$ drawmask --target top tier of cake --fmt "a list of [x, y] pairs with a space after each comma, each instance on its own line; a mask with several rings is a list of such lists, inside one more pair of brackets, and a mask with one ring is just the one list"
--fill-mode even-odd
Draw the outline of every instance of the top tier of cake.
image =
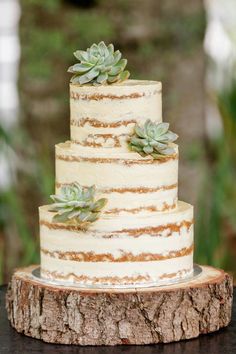
[[162, 86], [160, 82], [144, 80], [128, 80], [122, 83], [104, 86], [100, 86], [98, 91], [98, 86], [82, 86], [70, 84], [71, 132], [71, 141], [74, 148], [80, 147], [95, 148], [97, 152], [106, 148], [112, 148], [112, 153], [123, 152], [127, 152], [127, 138], [131, 133], [135, 123], [143, 123], [148, 119], [158, 122], [162, 122], [162, 103], [161, 88]]

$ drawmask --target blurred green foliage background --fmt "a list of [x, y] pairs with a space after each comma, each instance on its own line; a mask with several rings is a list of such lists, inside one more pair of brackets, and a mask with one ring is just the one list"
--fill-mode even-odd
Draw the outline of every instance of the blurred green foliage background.
[[133, 78], [154, 79], [164, 82], [164, 119], [171, 122], [173, 130], [179, 134], [179, 140], [181, 156], [180, 173], [180, 197], [195, 204], [195, 235], [196, 243], [195, 258], [197, 262], [210, 264], [234, 271], [236, 266], [234, 261], [236, 253], [236, 183], [236, 86], [235, 82], [227, 91], [215, 93], [215, 101], [220, 110], [224, 129], [222, 136], [212, 141], [207, 138], [204, 130], [205, 66], [206, 62], [202, 47], [205, 28], [205, 16], [202, 1], [164, 1], [148, 0], [144, 2], [120, 0], [115, 1], [95, 0], [91, 1], [35, 0], [21, 0], [22, 16], [20, 25], [21, 55], [19, 86], [21, 104], [20, 123], [12, 130], [7, 132], [0, 126], [0, 149], [8, 144], [10, 153], [9, 157], [16, 165], [16, 175], [12, 187], [0, 192], [0, 283], [8, 280], [13, 267], [39, 262], [38, 206], [48, 203], [50, 194], [54, 191], [54, 144], [69, 139], [69, 103], [67, 67], [75, 62], [72, 53], [79, 48], [83, 49], [98, 41], [113, 42], [124, 54], [128, 59], [128, 66]]

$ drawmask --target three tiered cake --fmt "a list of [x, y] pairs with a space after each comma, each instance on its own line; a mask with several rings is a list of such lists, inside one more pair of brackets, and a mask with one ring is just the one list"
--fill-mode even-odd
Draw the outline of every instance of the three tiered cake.
[[70, 69], [74, 74], [70, 85], [71, 137], [70, 141], [56, 145], [56, 194], [53, 198], [54, 204], [40, 207], [41, 276], [46, 279], [69, 282], [91, 286], [123, 286], [153, 284], [179, 280], [191, 276], [193, 269], [193, 206], [178, 200], [178, 146], [172, 142], [176, 139], [176, 135], [169, 131], [167, 123], [162, 123], [162, 87], [160, 82], [144, 80], [130, 80], [125, 69], [126, 61], [120, 58], [120, 53], [114, 52], [113, 46], [106, 47], [103, 42], [83, 52], [79, 51], [75, 53], [80, 62]]
[[178, 200], [178, 147], [174, 142], [178, 136], [169, 130], [169, 124], [162, 122], [161, 83], [156, 81], [130, 80], [128, 71], [124, 70], [127, 62], [112, 45], [107, 46], [102, 42], [84, 51], [75, 52], [78, 63], [69, 68], [73, 75], [70, 86], [71, 126], [71, 141], [56, 145], [56, 194], [51, 196], [53, 203], [39, 208], [40, 224], [41, 266], [33, 265], [15, 271], [9, 284], [6, 300], [8, 316], [12, 326], [20, 333], [52, 343], [84, 345], [148, 344], [172, 342], [196, 337], [219, 329], [228, 325], [231, 317], [233, 285], [232, 278], [225, 272], [212, 267], [193, 265], [193, 206]]

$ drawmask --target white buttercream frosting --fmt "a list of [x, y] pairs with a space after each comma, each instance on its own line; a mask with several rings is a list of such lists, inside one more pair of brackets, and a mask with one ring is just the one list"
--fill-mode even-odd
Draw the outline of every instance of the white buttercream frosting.
[[[144, 158], [136, 153], [132, 152], [104, 154], [104, 151], [99, 151], [95, 153], [89, 148], [83, 148], [75, 150], [68, 141], [67, 143], [56, 145], [56, 179], [59, 191], [61, 185], [77, 182], [83, 185], [96, 185], [99, 195], [108, 198], [107, 211], [117, 209], [135, 210], [139, 213], [146, 213], [151, 211], [151, 209], [158, 211], [172, 209], [176, 206], [177, 196], [178, 191], [177, 187], [178, 179], [178, 156], [174, 159], [171, 158], [162, 163], [157, 162], [144, 164], [145, 159], [150, 162], [150, 157]], [[127, 189], [126, 193], [117, 193], [117, 190]], [[130, 159], [138, 162], [131, 165], [128, 163]], [[111, 159], [102, 163], [97, 159]], [[177, 145], [173, 144], [177, 155], [178, 149]], [[139, 189], [146, 190], [146, 193], [141, 193]], [[140, 208], [140, 212], [136, 210]]]
[[[76, 262], [49, 257], [45, 255], [41, 255], [42, 275], [48, 277], [50, 272], [59, 274], [58, 280], [61, 280], [61, 277], [66, 277], [66, 281], [76, 282], [76, 278], [74, 276], [83, 278], [84, 277], [90, 278], [90, 280], [80, 280], [81, 283], [93, 284], [100, 283], [99, 278], [111, 277], [116, 277], [121, 279], [127, 277], [147, 277], [147, 282], [157, 282], [168, 278], [172, 279], [176, 277], [182, 278], [180, 274], [186, 276], [192, 274], [192, 254], [187, 256], [159, 261], [139, 262], [124, 262], [120, 263], [110, 262]], [[53, 275], [54, 280], [58, 279]], [[120, 282], [125, 284], [125, 281]], [[108, 279], [107, 283], [109, 283]]]
[[128, 80], [123, 83], [98, 87], [94, 86], [82, 86], [71, 84], [70, 88], [71, 132], [71, 141], [81, 144], [95, 143], [95, 148], [106, 147], [120, 148], [126, 151], [125, 137], [131, 133], [135, 123], [142, 123], [149, 119], [158, 122], [162, 121], [162, 107], [161, 84], [160, 82], [144, 80]]
[[147, 80], [128, 80], [120, 84], [100, 86], [80, 85], [70, 84], [71, 141], [56, 145], [56, 191], [59, 192], [62, 186], [77, 182], [85, 186], [95, 185], [97, 189], [97, 197], [105, 197], [109, 200], [98, 220], [91, 224], [87, 230], [82, 230], [78, 225], [58, 224], [52, 221], [54, 214], [47, 205], [39, 208], [40, 224], [41, 266], [43, 277], [87, 284], [95, 284], [103, 282], [110, 284], [146, 282], [157, 282], [164, 279], [182, 278], [191, 274], [193, 267], [193, 206], [178, 200], [178, 145], [172, 144], [176, 154], [161, 161], [154, 161], [150, 156], [142, 157], [137, 153], [129, 151], [127, 142], [136, 123], [142, 124], [148, 119], [157, 122], [162, 122], [162, 108], [161, 83]]
[[[81, 229], [76, 230], [76, 234], [86, 238], [88, 234], [95, 235], [98, 237], [106, 237], [111, 232], [113, 236], [120, 237], [130, 237], [129, 234], [132, 230], [141, 229], [145, 230], [141, 233], [148, 236], [150, 232], [149, 228], [152, 228], [166, 226], [164, 230], [159, 231], [157, 234], [164, 237], [169, 235], [170, 231], [173, 235], [174, 231], [170, 230], [167, 226], [175, 224], [179, 226], [183, 221], [188, 222], [193, 222], [193, 208], [191, 205], [181, 201], [179, 201], [176, 209], [172, 211], [152, 213], [139, 215], [138, 218], [135, 214], [125, 215], [108, 215], [104, 213], [101, 213], [100, 218], [89, 226], [89, 231], [79, 230]], [[39, 208], [40, 214], [40, 221], [44, 221], [51, 224], [54, 213], [49, 211], [51, 206], [43, 206]]]
[[[48, 211], [48, 206], [40, 207], [40, 235], [41, 249], [46, 251], [50, 254], [41, 253], [41, 264], [43, 269], [47, 272], [55, 272], [67, 277], [69, 273], [89, 278], [94, 277], [106, 277], [110, 276], [114, 277], [135, 276], [139, 275], [144, 276], [149, 276], [149, 281], [156, 281], [164, 275], [192, 269], [193, 257], [191, 249], [193, 242], [193, 210], [192, 206], [183, 202], [179, 202], [176, 211], [163, 213], [135, 218], [135, 216], [128, 218], [124, 216], [117, 216], [112, 218], [102, 214], [100, 219], [91, 225], [87, 231], [78, 229], [74, 230], [68, 230], [58, 228], [51, 226], [54, 213]], [[110, 255], [115, 259], [120, 257], [125, 254], [136, 256], [145, 254], [152, 255], [159, 255], [169, 258], [155, 261], [137, 262], [92, 262], [93, 256], [106, 254]], [[90, 262], [83, 262], [74, 260], [66, 259], [66, 253], [71, 253], [78, 254], [83, 253], [92, 255]], [[181, 256], [177, 254], [185, 249], [190, 249], [190, 254]], [[133, 236], [132, 231], [139, 229], [139, 234]], [[65, 253], [64, 259], [59, 259], [57, 255]], [[154, 228], [154, 232], [150, 230], [146, 228]]]

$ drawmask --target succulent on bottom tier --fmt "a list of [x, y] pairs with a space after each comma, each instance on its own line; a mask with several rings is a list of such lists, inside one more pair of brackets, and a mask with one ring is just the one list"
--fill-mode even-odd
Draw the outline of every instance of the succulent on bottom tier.
[[171, 155], [175, 153], [175, 151], [171, 143], [177, 139], [179, 136], [169, 130], [169, 123], [162, 123], [164, 122], [157, 123], [150, 121], [152, 120], [147, 120], [143, 126], [136, 124], [134, 130], [134, 134], [130, 137], [129, 142], [129, 146], [132, 151], [138, 152], [141, 156], [145, 156], [150, 155], [155, 159], [159, 159], [165, 157], [163, 156]]
[[60, 194], [52, 195], [50, 196], [54, 202], [50, 207], [50, 211], [57, 212], [53, 217], [53, 221], [57, 222], [66, 223], [78, 224], [82, 227], [88, 226], [88, 224], [93, 222], [98, 219], [101, 211], [107, 202], [107, 199], [103, 198], [99, 199], [95, 201], [95, 186], [88, 187], [84, 187], [77, 183], [73, 183], [73, 184], [62, 187]]

